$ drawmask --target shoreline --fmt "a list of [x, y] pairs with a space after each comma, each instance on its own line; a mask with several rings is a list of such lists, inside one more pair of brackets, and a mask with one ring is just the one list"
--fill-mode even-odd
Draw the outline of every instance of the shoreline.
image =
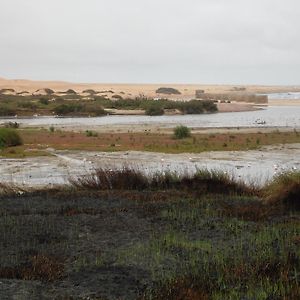
[[[198, 153], [182, 153], [176, 154], [155, 152], [135, 151], [106, 152], [96, 151], [66, 150], [49, 150], [52, 155], [47, 157], [47, 161], [42, 157], [37, 157], [17, 159], [8, 158], [0, 159], [1, 182], [16, 185], [34, 187], [51, 186], [68, 184], [68, 179], [74, 176], [81, 176], [93, 171], [98, 167], [104, 167], [115, 169], [121, 168], [127, 165], [143, 170], [147, 173], [155, 172], [158, 170], [178, 170], [184, 173], [185, 171], [194, 172], [198, 168], [203, 170], [207, 168], [213, 170], [217, 168], [246, 181], [259, 177], [263, 182], [267, 181], [276, 174], [274, 165], [280, 165], [278, 172], [286, 170], [290, 170], [294, 166], [300, 167], [300, 162], [295, 155], [292, 159], [288, 159], [293, 154], [300, 153], [300, 143], [295, 144], [263, 146], [261, 149], [256, 150], [238, 151], [213, 151]], [[263, 155], [266, 151], [269, 155]]]

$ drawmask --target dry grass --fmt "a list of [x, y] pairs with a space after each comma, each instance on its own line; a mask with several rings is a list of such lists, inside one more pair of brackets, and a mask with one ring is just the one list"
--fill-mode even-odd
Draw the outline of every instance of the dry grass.
[[235, 181], [234, 178], [220, 171], [210, 170], [199, 170], [194, 174], [186, 174], [180, 175], [175, 172], [168, 172], [151, 174], [146, 176], [143, 172], [137, 169], [125, 166], [122, 169], [114, 170], [106, 168], [97, 168], [94, 173], [76, 178], [70, 178], [70, 183], [75, 187], [80, 189], [99, 190], [167, 190], [171, 189], [193, 191], [204, 194], [208, 193], [219, 194], [245, 194], [252, 195], [258, 192], [256, 188], [248, 186], [242, 182]]
[[286, 209], [290, 209], [300, 211], [300, 172], [286, 172], [288, 173], [281, 174], [275, 177], [263, 190], [263, 194], [268, 205], [272, 205], [281, 206]]
[[192, 137], [187, 139], [179, 140], [174, 139], [172, 134], [166, 134], [150, 132], [136, 133], [99, 133], [95, 136], [87, 136], [85, 132], [80, 133], [55, 130], [53, 133], [48, 130], [40, 130], [24, 129], [19, 132], [24, 142], [24, 146], [12, 147], [7, 151], [0, 153], [4, 156], [17, 157], [47, 155], [42, 151], [50, 147], [59, 150], [113, 151], [127, 151], [131, 150], [138, 151], [148, 151], [170, 153], [199, 153], [207, 151], [220, 151], [257, 149], [264, 145], [269, 145], [293, 143], [300, 143], [300, 134], [296, 131], [287, 132], [253, 133], [233, 133], [211, 134], [197, 134], [192, 132]]
[[8, 267], [0, 268], [0, 278], [14, 279], [29, 280], [54, 281], [62, 278], [64, 273], [64, 267], [63, 263], [59, 262], [56, 258], [43, 255], [35, 255], [30, 258], [27, 263], [16, 267]]
[[149, 187], [148, 178], [141, 172], [132, 168], [124, 167], [119, 170], [115, 170], [100, 168], [95, 170], [94, 174], [84, 176], [77, 178], [71, 178], [70, 181], [72, 185], [78, 188], [92, 189], [101, 190], [142, 190]]

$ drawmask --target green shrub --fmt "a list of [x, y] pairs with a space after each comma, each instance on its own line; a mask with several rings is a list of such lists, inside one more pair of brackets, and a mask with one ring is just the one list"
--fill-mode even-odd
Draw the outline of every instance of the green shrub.
[[181, 110], [186, 114], [202, 114], [204, 111], [203, 105], [201, 101], [197, 100], [190, 100], [192, 101], [184, 102], [182, 103]]
[[214, 102], [209, 100], [204, 100], [206, 101], [201, 101], [203, 105], [204, 110], [208, 112], [217, 112], [218, 110], [217, 106]]
[[86, 136], [89, 137], [97, 137], [98, 135], [98, 133], [90, 130], [86, 130]]
[[93, 102], [87, 102], [89, 103], [85, 103], [82, 109], [82, 113], [87, 114], [90, 116], [102, 116], [107, 114], [107, 113], [103, 108], [103, 106], [97, 103]]
[[15, 129], [9, 128], [0, 128], [0, 148], [15, 146], [22, 145], [22, 140], [19, 134]]
[[95, 102], [101, 105], [105, 108], [124, 109], [129, 109], [127, 110], [136, 109], [141, 109], [145, 110], [148, 115], [147, 110], [152, 111], [158, 111], [158, 108], [152, 109], [152, 106], [160, 107], [160, 112], [162, 108], [163, 109], [178, 109], [187, 114], [199, 114], [207, 112], [209, 113], [216, 112], [217, 108], [216, 104], [209, 100], [205, 101], [194, 100], [188, 101], [176, 101], [165, 99], [159, 99], [157, 100], [139, 97], [134, 99], [122, 99], [112, 100], [105, 98], [102, 96], [94, 96]]
[[191, 136], [191, 132], [189, 128], [185, 126], [181, 125], [179, 126], [177, 126], [174, 130], [174, 136], [176, 139], [180, 139], [187, 138]]
[[106, 115], [107, 113], [99, 103], [91, 102], [82, 104], [78, 103], [66, 103], [56, 106], [54, 110], [57, 115], [80, 115], [99, 116]]
[[54, 110], [56, 114], [61, 115], [66, 115], [72, 113], [74, 113], [82, 111], [83, 107], [84, 106], [80, 104], [76, 104], [72, 103], [70, 104], [62, 104], [56, 107], [55, 108]]
[[161, 106], [156, 104], [154, 104], [150, 105], [145, 111], [145, 114], [151, 116], [157, 116], [162, 115], [164, 114], [164, 110]]
[[216, 104], [211, 101], [189, 100], [191, 101], [185, 102], [181, 102], [180, 107], [180, 109], [183, 113], [188, 114], [201, 114], [205, 112], [215, 112], [217, 111], [217, 107]]

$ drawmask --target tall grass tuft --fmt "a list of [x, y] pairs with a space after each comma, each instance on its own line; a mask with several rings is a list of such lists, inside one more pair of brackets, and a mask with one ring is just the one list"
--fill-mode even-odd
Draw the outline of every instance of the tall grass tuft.
[[106, 168], [100, 168], [96, 169], [94, 173], [77, 178], [71, 178], [70, 183], [74, 186], [78, 188], [92, 189], [101, 190], [110, 190], [114, 189], [119, 190], [139, 190], [147, 188], [149, 185], [148, 178], [143, 174], [139, 171], [132, 168], [126, 167], [124, 166], [123, 168], [118, 170], [114, 170]]
[[280, 205], [287, 209], [295, 210], [300, 211], [300, 172], [291, 171], [277, 176], [263, 189], [263, 194], [265, 198], [267, 203], [275, 205]]
[[94, 173], [77, 178], [70, 178], [70, 183], [77, 188], [104, 190], [142, 190], [147, 189], [154, 190], [177, 189], [182, 189], [204, 193], [235, 194], [254, 194], [255, 190], [242, 182], [235, 181], [234, 178], [220, 171], [200, 170], [200, 169], [194, 174], [179, 174], [175, 172], [158, 172], [151, 175], [146, 175], [140, 170], [128, 167], [123, 167], [122, 169], [116, 170], [101, 168], [95, 170]]

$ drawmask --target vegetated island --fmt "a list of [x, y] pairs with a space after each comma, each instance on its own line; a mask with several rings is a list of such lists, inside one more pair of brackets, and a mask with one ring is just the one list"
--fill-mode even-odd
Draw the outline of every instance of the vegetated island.
[[[47, 115], [64, 116], [101, 116], [109, 114], [134, 115], [141, 115], [145, 114], [150, 116], [166, 114], [170, 115], [177, 114], [196, 113], [227, 112], [256, 110], [258, 105], [267, 105], [269, 97], [257, 94], [272, 87], [209, 86], [193, 85], [172, 85], [168, 86], [150, 85], [118, 84], [107, 85], [103, 84], [78, 84], [63, 82], [44, 82], [25, 80], [12, 80], [0, 79], [0, 116], [43, 116]], [[184, 102], [193, 102], [188, 105]]]
[[155, 99], [140, 97], [133, 99], [123, 99], [121, 96], [110, 99], [101, 95], [94, 95], [86, 99], [72, 90], [68, 90], [63, 95], [53, 96], [52, 91], [43, 96], [34, 95], [28, 96], [0, 94], [0, 117], [15, 116], [47, 116], [51, 115], [60, 116], [88, 116], [93, 117], [98, 116], [102, 116], [110, 114], [144, 114], [152, 116], [167, 114], [191, 114], [214, 113], [218, 111], [217, 104], [210, 100], [204, 100], [176, 101], [165, 99]]

